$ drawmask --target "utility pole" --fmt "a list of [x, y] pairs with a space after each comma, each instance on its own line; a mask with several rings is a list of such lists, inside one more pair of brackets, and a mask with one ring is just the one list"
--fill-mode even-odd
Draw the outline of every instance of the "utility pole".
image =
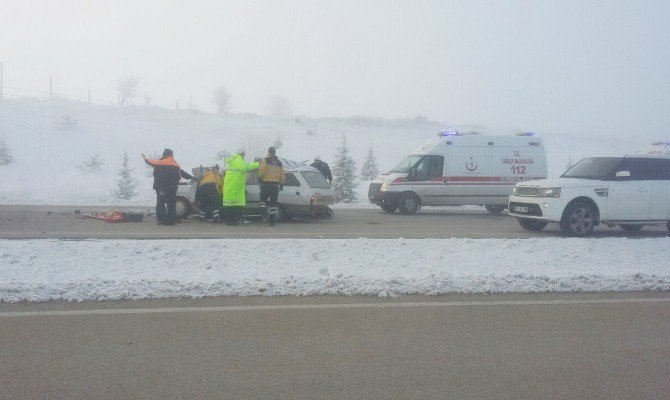
[[50, 76], [50, 99], [54, 98], [53, 97], [53, 78], [54, 77]]
[[90, 105], [91, 101], [91, 91], [89, 88], [88, 93], [88, 102]]
[[3, 62], [0, 62], [0, 101], [2, 101], [3, 97]]

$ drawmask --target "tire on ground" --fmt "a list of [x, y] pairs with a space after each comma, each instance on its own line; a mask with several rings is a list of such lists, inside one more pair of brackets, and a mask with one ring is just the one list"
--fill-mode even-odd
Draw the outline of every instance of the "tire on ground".
[[485, 205], [485, 210], [492, 215], [500, 215], [506, 208], [506, 206], [500, 205]]
[[398, 209], [401, 214], [409, 215], [417, 212], [420, 206], [419, 199], [416, 194], [410, 192], [406, 192], [401, 195], [398, 201]]
[[518, 222], [522, 228], [523, 228], [530, 231], [539, 231], [546, 227], [548, 223], [547, 221], [537, 220], [525, 218], [517, 218]]
[[644, 224], [620, 224], [619, 226], [624, 230], [630, 232], [636, 232], [641, 230], [644, 226]]
[[398, 207], [397, 202], [393, 201], [384, 201], [381, 205], [381, 207], [384, 211], [388, 213], [392, 213], [396, 211]]
[[184, 197], [180, 196], [176, 198], [176, 217], [179, 219], [185, 219], [190, 215], [192, 211], [192, 207], [189, 201]]
[[567, 206], [562, 218], [559, 224], [562, 231], [568, 235], [580, 237], [590, 235], [595, 227], [597, 218], [597, 210], [593, 205], [586, 201], [575, 201]]

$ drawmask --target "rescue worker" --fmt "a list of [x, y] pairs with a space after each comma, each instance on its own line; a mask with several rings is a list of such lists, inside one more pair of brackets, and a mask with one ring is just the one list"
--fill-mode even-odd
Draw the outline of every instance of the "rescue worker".
[[210, 170], [206, 171], [198, 183], [195, 199], [197, 205], [200, 210], [200, 216], [201, 222], [211, 218], [215, 222], [220, 222], [221, 192], [223, 185], [223, 179], [219, 172], [220, 168], [218, 164]]
[[320, 171], [327, 181], [332, 185], [332, 180], [333, 180], [331, 172], [329, 165], [321, 160], [320, 156], [317, 155], [314, 160], [314, 161], [311, 165], [311, 167], [313, 167]]
[[238, 217], [241, 216], [243, 208], [246, 206], [246, 172], [259, 168], [259, 162], [252, 162], [248, 163], [244, 160], [245, 150], [240, 148], [233, 156], [225, 159], [226, 167], [223, 190], [223, 198], [222, 205], [227, 225], [237, 226], [239, 223]]
[[266, 158], [261, 161], [258, 173], [258, 178], [260, 182], [260, 205], [269, 226], [274, 226], [277, 212], [277, 200], [279, 192], [283, 187], [285, 180], [285, 170], [281, 162], [276, 155], [276, 148], [270, 147]]
[[176, 195], [179, 181], [181, 177], [188, 179], [192, 179], [193, 177], [181, 169], [178, 163], [174, 160], [173, 151], [170, 149], [165, 149], [160, 160], [149, 159], [142, 153], [142, 157], [147, 164], [153, 167], [153, 174], [154, 178], [153, 187], [157, 194], [156, 211], [157, 221], [159, 225], [174, 225], [176, 221]]

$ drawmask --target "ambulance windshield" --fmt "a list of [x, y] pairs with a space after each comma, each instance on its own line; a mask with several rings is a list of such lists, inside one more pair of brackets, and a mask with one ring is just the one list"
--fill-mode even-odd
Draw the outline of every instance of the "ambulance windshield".
[[420, 161], [423, 155], [409, 155], [393, 168], [389, 173], [409, 173], [412, 168]]

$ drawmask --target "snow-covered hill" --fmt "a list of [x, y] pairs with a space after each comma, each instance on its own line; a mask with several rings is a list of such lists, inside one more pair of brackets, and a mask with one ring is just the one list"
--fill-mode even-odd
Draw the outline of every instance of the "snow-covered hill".
[[[184, 169], [214, 163], [217, 153], [224, 150], [231, 152], [241, 145], [252, 155], [260, 155], [278, 139], [283, 143], [278, 154], [293, 160], [310, 160], [319, 155], [332, 165], [336, 150], [345, 134], [352, 155], [360, 169], [370, 146], [374, 151], [381, 170], [388, 170], [403, 157], [442, 129], [453, 126], [418, 118], [393, 121], [361, 117], [312, 119], [307, 117], [273, 118], [250, 115], [211, 115], [149, 107], [109, 107], [62, 100], [46, 101], [26, 99], [0, 101], [0, 136], [9, 146], [14, 160], [11, 164], [0, 167], [0, 204], [130, 205], [151, 205], [154, 201], [150, 173], [139, 154], [156, 155], [167, 147], [174, 149], [176, 158]], [[620, 138], [594, 137], [587, 133], [560, 134], [536, 130], [545, 139], [550, 176], [560, 175], [568, 163], [589, 155], [624, 154], [660, 138], [636, 134]], [[137, 181], [138, 196], [129, 201], [119, 201], [112, 197], [124, 150], [129, 154], [134, 177]], [[105, 163], [98, 172], [85, 172], [77, 167], [96, 154]], [[366, 203], [367, 182], [360, 182], [360, 202]], [[480, 132], [506, 134], [513, 133], [478, 127]]]

